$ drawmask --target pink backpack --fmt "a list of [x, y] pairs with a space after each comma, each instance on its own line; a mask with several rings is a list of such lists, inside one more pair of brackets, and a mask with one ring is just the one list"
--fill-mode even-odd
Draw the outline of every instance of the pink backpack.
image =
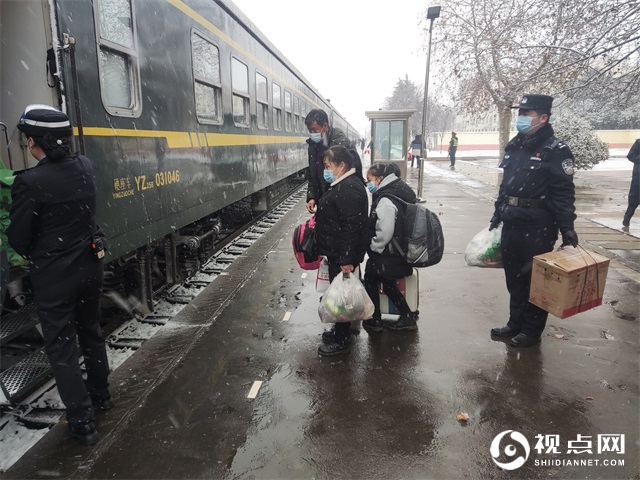
[[293, 233], [292, 242], [294, 254], [301, 268], [305, 270], [317, 270], [323, 257], [315, 255], [315, 216], [312, 216], [309, 220], [296, 227]]

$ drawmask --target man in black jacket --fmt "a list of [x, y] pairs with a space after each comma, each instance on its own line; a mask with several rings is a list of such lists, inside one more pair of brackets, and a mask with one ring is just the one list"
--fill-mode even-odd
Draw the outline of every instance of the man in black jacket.
[[304, 120], [311, 137], [307, 140], [308, 146], [309, 168], [309, 179], [307, 197], [307, 210], [313, 214], [321, 197], [328, 189], [329, 185], [323, 178], [323, 160], [325, 152], [331, 147], [337, 145], [343, 146], [349, 150], [354, 160], [353, 165], [356, 170], [356, 176], [364, 182], [362, 175], [362, 166], [360, 158], [352, 143], [341, 129], [329, 126], [329, 121], [326, 111], [319, 109], [311, 109]]
[[[83, 444], [92, 445], [100, 439], [94, 425], [94, 407], [104, 410], [113, 407], [108, 388], [109, 369], [105, 345], [99, 322], [99, 300], [102, 292], [105, 239], [96, 224], [96, 191], [94, 166], [87, 157], [73, 155], [70, 150], [70, 138], [73, 132], [67, 115], [44, 104], [28, 106], [17, 128], [26, 135], [29, 152], [39, 162], [37, 166], [17, 173], [12, 187], [11, 224], [7, 231], [9, 242], [16, 252], [28, 259], [34, 296], [42, 326], [46, 352], [54, 373], [60, 397], [65, 405], [69, 432]], [[76, 334], [83, 353], [88, 377], [85, 385], [78, 361]]]
[[640, 203], [640, 139], [637, 139], [631, 148], [627, 156], [630, 161], [634, 163], [632, 175], [632, 179], [628, 197], [628, 207], [625, 213], [623, 221], [623, 226], [627, 229], [630, 225], [630, 221]]
[[510, 316], [506, 326], [491, 329], [492, 336], [512, 337], [510, 344], [516, 347], [532, 346], [538, 344], [546, 324], [548, 313], [529, 302], [530, 281], [533, 257], [553, 250], [560, 229], [564, 245], [578, 246], [578, 238], [574, 228], [575, 215], [574, 160], [570, 148], [556, 138], [549, 122], [553, 98], [545, 95], [525, 95], [521, 100], [516, 126], [519, 132], [507, 145], [500, 167], [504, 169], [504, 175], [495, 204], [495, 211], [490, 223], [490, 229], [497, 228], [501, 221], [504, 223], [501, 240], [501, 248], [507, 285], [510, 295]]

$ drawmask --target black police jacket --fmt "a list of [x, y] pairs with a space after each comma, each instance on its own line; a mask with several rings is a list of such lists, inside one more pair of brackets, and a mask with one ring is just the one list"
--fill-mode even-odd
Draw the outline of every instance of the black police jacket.
[[357, 265], [363, 261], [367, 245], [367, 237], [366, 233], [368, 216], [368, 199], [364, 185], [354, 172], [330, 187], [320, 200], [316, 217], [316, 239], [319, 255], [324, 255], [342, 265]]
[[[575, 213], [575, 189], [573, 180], [574, 166], [574, 157], [568, 146], [557, 139], [551, 125], [546, 125], [529, 138], [520, 133], [509, 142], [505, 148], [505, 154], [499, 166], [504, 169], [504, 174], [495, 205], [494, 215], [507, 224], [519, 226], [548, 227], [555, 224], [562, 233], [574, 229]], [[531, 199], [536, 206], [516, 206], [507, 201], [507, 197], [516, 197], [525, 201]]]
[[638, 175], [640, 172], [640, 139], [637, 139], [632, 146], [627, 156], [628, 160], [634, 163], [633, 171], [633, 175]]
[[16, 252], [29, 260], [31, 280], [36, 280], [44, 275], [63, 275], [65, 271], [90, 259], [96, 258], [91, 249], [92, 237], [98, 236], [104, 239], [102, 232], [96, 227], [96, 193], [94, 164], [87, 157], [70, 155], [54, 161], [45, 158], [35, 167], [17, 172], [12, 188], [12, 202], [10, 212], [11, 223], [7, 230], [8, 241]]

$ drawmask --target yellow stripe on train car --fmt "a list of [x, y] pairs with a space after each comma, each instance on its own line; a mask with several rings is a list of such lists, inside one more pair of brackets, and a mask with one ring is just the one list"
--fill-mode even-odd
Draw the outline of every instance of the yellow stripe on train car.
[[[199, 147], [217, 147], [251, 145], [284, 144], [299, 143], [305, 142], [308, 137], [304, 136], [277, 136], [263, 135], [186, 132], [151, 130], [125, 129], [97, 127], [84, 127], [83, 132], [84, 136], [117, 137], [156, 138], [162, 138], [166, 139], [168, 147], [173, 149]], [[74, 135], [78, 135], [78, 129], [74, 126]]]

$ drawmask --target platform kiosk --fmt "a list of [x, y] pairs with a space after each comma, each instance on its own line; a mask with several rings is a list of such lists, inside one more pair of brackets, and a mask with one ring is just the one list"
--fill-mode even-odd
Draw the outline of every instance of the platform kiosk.
[[417, 111], [414, 109], [408, 109], [404, 110], [386, 110], [366, 111], [365, 114], [371, 121], [372, 142], [371, 149], [371, 164], [380, 163], [394, 163], [399, 166], [403, 179], [406, 179], [407, 171], [407, 153], [410, 140], [409, 138], [410, 130], [409, 132], [408, 119]]

